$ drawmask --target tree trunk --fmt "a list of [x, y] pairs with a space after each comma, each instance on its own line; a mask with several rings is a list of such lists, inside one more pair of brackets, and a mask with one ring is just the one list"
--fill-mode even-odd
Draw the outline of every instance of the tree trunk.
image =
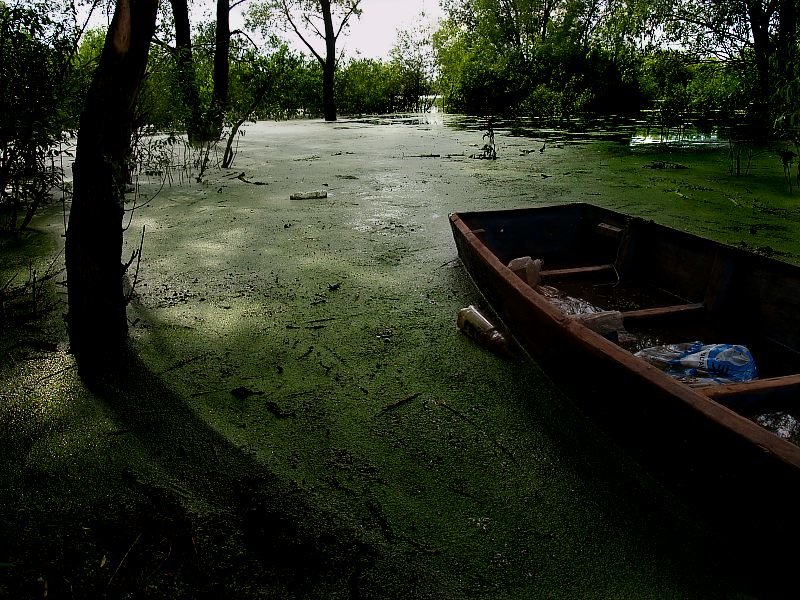
[[760, 2], [749, 2], [748, 7], [748, 16], [753, 38], [753, 48], [757, 73], [757, 96], [754, 100], [755, 118], [759, 125], [767, 127], [762, 131], [768, 131], [770, 123], [769, 112], [770, 97], [772, 88], [771, 84], [769, 62], [772, 49], [770, 40], [769, 25], [769, 18]]
[[221, 135], [225, 113], [228, 106], [230, 61], [229, 62], [230, 35], [229, 12], [229, 0], [217, 0], [217, 15], [213, 77], [213, 95], [211, 111], [211, 125], [210, 129], [213, 135], [212, 139], [217, 140]]
[[323, 65], [323, 105], [324, 117], [326, 121], [336, 121], [337, 115], [335, 101], [335, 79], [336, 57], [336, 36], [333, 25], [330, 0], [320, 0], [324, 23], [326, 50], [326, 56]]
[[780, 85], [787, 85], [795, 78], [798, 37], [798, 11], [797, 0], [781, 0], [778, 26], [777, 51], [778, 68], [781, 80]]
[[192, 144], [208, 136], [203, 134], [203, 124], [202, 113], [193, 60], [193, 53], [191, 43], [191, 33], [187, 0], [171, 0], [171, 4], [175, 21], [176, 47], [175, 57], [178, 80], [186, 112], [186, 121], [187, 137]]
[[143, 77], [155, 24], [158, 0], [118, 0], [114, 16], [107, 33], [100, 61], [87, 96], [85, 108], [80, 119], [74, 168], [74, 192], [66, 238], [66, 264], [68, 283], [68, 328], [70, 343], [82, 376], [92, 378], [121, 368], [127, 335], [126, 301], [123, 290], [124, 269], [121, 261], [123, 237], [122, 224], [126, 163], [130, 156], [130, 145], [135, 103]]

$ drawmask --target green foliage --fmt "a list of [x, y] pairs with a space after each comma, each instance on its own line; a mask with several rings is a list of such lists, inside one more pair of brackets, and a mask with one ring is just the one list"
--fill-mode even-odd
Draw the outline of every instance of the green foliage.
[[373, 59], [360, 59], [350, 61], [339, 68], [336, 81], [337, 91], [337, 100], [339, 111], [345, 114], [355, 115], [362, 114], [383, 114], [405, 109], [402, 103], [403, 90], [402, 77], [397, 66]]
[[81, 38], [80, 43], [71, 60], [71, 67], [68, 71], [66, 91], [63, 98], [69, 129], [77, 129], [80, 115], [83, 109], [84, 100], [89, 89], [105, 41], [106, 29], [96, 28], [85, 31]]
[[778, 136], [793, 143], [796, 151], [800, 154], [800, 48], [796, 41], [793, 47], [787, 48], [783, 55], [773, 57], [771, 66], [776, 75], [777, 82], [772, 100], [774, 108], [774, 127]]
[[[518, 114], [561, 118], [581, 114], [633, 113], [656, 105], [673, 118], [728, 113], [731, 119], [763, 111], [764, 89], [776, 89], [776, 76], [783, 73], [782, 96], [772, 100], [782, 121], [788, 122], [796, 109], [787, 108], [797, 70], [790, 67], [786, 59], [773, 61], [771, 80], [766, 81], [764, 56], [787, 57], [797, 49], [797, 20], [788, 9], [791, 3], [722, 3], [710, 0], [634, 0], [618, 3], [583, 0], [446, 0], [443, 4], [448, 17], [433, 37], [440, 74], [440, 85], [450, 109], [467, 113]], [[764, 42], [748, 44], [749, 32], [765, 33]], [[672, 41], [674, 50], [665, 50], [664, 41]]]
[[[616, 48], [611, 51], [591, 41], [586, 20], [574, 17], [570, 20], [551, 23], [548, 36], [533, 37], [535, 19], [531, 24], [509, 28], [493, 36], [485, 37], [486, 22], [476, 23], [473, 31], [448, 20], [433, 37], [440, 70], [440, 83], [450, 109], [480, 114], [521, 114], [540, 117], [563, 118], [579, 114], [604, 112], [627, 113], [638, 111], [644, 102], [636, 79], [637, 67], [635, 54]], [[518, 41], [513, 31], [525, 33]]]
[[754, 81], [743, 80], [742, 76], [728, 67], [723, 63], [712, 60], [693, 66], [691, 79], [687, 84], [686, 89], [690, 104], [690, 109], [694, 114], [705, 115], [716, 113], [733, 116], [744, 110], [751, 98], [749, 92], [753, 87]]
[[421, 104], [419, 99], [433, 94], [435, 86], [436, 64], [431, 31], [429, 27], [418, 25], [407, 30], [398, 32], [395, 44], [390, 52], [392, 68], [396, 74], [400, 89], [397, 95], [400, 101], [401, 110], [426, 110], [428, 106]]
[[639, 77], [643, 92], [653, 106], [657, 107], [665, 125], [675, 125], [687, 119], [702, 120], [714, 116], [717, 121], [738, 121], [752, 100], [751, 91], [755, 82], [743, 80], [739, 72], [724, 62], [712, 59], [698, 63], [684, 53], [672, 50], [655, 52], [648, 55], [642, 61]]
[[522, 99], [529, 86], [527, 70], [524, 59], [519, 52], [498, 53], [494, 46], [468, 34], [452, 23], [446, 23], [432, 38], [441, 74], [440, 87], [449, 110], [479, 114], [502, 114], [512, 112]]
[[461, 91], [461, 77], [471, 52], [468, 35], [449, 18], [441, 23], [439, 28], [432, 36], [432, 43], [436, 60], [439, 70], [439, 88], [443, 96], [445, 106], [454, 111], [463, 111], [466, 106], [466, 101]]
[[284, 119], [300, 117], [320, 117], [323, 113], [322, 81], [323, 75], [322, 68], [317, 61], [292, 52], [284, 47], [284, 51], [270, 58], [272, 64], [271, 69], [278, 74], [274, 86], [261, 104], [259, 115], [263, 118]]
[[291, 50], [284, 44], [265, 55], [253, 48], [237, 44], [231, 71], [231, 104], [227, 122], [234, 122], [241, 118], [284, 119], [307, 115], [321, 115], [321, 70], [318, 64]]
[[[66, 123], [66, 110], [62, 100], [73, 44], [65, 24], [51, 19], [46, 5], [10, 6], [0, 2], [0, 213], [3, 219], [2, 226], [9, 229], [26, 226], [38, 206], [45, 201], [56, 179], [56, 174], [49, 161], [59, 141], [63, 140]], [[22, 223], [18, 224], [18, 217], [24, 212]]]
[[142, 128], [158, 131], [173, 131], [184, 129], [184, 125], [187, 121], [191, 110], [182, 100], [180, 92], [180, 83], [174, 59], [171, 53], [159, 46], [153, 46], [148, 57], [148, 63], [143, 84], [138, 97], [136, 111], [136, 128]]
[[[754, 50], [722, 35], [748, 27], [748, 16], [740, 0], [723, 6], [710, 0], [633, 0], [620, 3], [585, 0], [448, 0], [443, 3], [447, 17], [434, 33], [416, 26], [399, 34], [388, 61], [369, 59], [350, 60], [337, 65], [336, 90], [339, 111], [345, 114], [371, 114], [421, 109], [418, 98], [440, 93], [448, 110], [476, 114], [502, 114], [562, 118], [585, 114], [633, 114], [644, 108], [661, 107], [662, 114], [676, 117], [726, 114], [738, 116], [751, 109], [759, 86]], [[253, 4], [247, 13], [248, 27], [266, 34], [267, 43], [258, 49], [235, 35], [231, 43], [230, 108], [226, 123], [235, 123], [241, 118], [286, 118], [323, 115], [321, 51], [296, 52], [276, 40], [293, 22], [309, 24], [301, 15], [318, 18], [319, 8], [314, 2], [269, 0]], [[142, 123], [156, 129], [181, 130], [189, 117], [189, 109], [181, 99], [173, 52], [158, 45], [152, 51], [139, 111]], [[87, 32], [72, 63], [71, 92], [61, 110], [75, 120], [103, 40], [103, 31]], [[773, 52], [771, 70], [775, 75], [773, 106], [776, 126], [796, 127], [800, 117], [796, 69], [780, 64]], [[211, 106], [215, 23], [199, 23], [193, 41], [195, 74], [201, 106]], [[332, 3], [339, 20], [358, 15], [359, 3], [351, 0]], [[683, 44], [674, 50], [653, 49], [646, 44], [657, 41], [656, 30]], [[165, 19], [163, 38], [169, 40], [171, 23]], [[299, 9], [286, 15], [284, 7]]]
[[661, 113], [666, 118], [665, 125], [676, 125], [682, 122], [687, 116], [690, 104], [687, 87], [692, 78], [692, 71], [683, 54], [675, 51], [664, 51], [655, 53], [645, 58], [641, 72], [642, 88], [646, 96], [656, 102]]

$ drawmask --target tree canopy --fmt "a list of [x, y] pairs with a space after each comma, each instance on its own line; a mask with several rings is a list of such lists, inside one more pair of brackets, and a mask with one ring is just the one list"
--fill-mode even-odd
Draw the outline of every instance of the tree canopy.
[[352, 17], [359, 17], [361, 13], [361, 0], [264, 0], [250, 8], [248, 20], [250, 25], [260, 28], [266, 37], [274, 33], [273, 27], [293, 32], [317, 60], [323, 70], [323, 102], [325, 119], [331, 121], [336, 119], [335, 90], [335, 73], [337, 60], [336, 43], [340, 36], [347, 28]]

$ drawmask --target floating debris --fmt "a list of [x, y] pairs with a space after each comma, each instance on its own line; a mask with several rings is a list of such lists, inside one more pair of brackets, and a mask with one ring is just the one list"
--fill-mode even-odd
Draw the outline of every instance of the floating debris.
[[327, 191], [323, 190], [318, 191], [302, 192], [291, 194], [290, 197], [291, 200], [308, 199], [316, 199], [327, 198]]

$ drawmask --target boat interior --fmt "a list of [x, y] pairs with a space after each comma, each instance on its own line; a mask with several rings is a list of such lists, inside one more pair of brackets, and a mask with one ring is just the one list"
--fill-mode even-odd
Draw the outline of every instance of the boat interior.
[[459, 215], [471, 230], [504, 265], [523, 256], [540, 260], [537, 280], [531, 285], [567, 314], [619, 311], [622, 332], [611, 339], [632, 353], [657, 346], [698, 341], [708, 344], [733, 344], [746, 346], [755, 361], [758, 377], [744, 382], [694, 385], [695, 389], [800, 446], [800, 275], [800, 268], [648, 221], [587, 204], [578, 203], [551, 207]]

